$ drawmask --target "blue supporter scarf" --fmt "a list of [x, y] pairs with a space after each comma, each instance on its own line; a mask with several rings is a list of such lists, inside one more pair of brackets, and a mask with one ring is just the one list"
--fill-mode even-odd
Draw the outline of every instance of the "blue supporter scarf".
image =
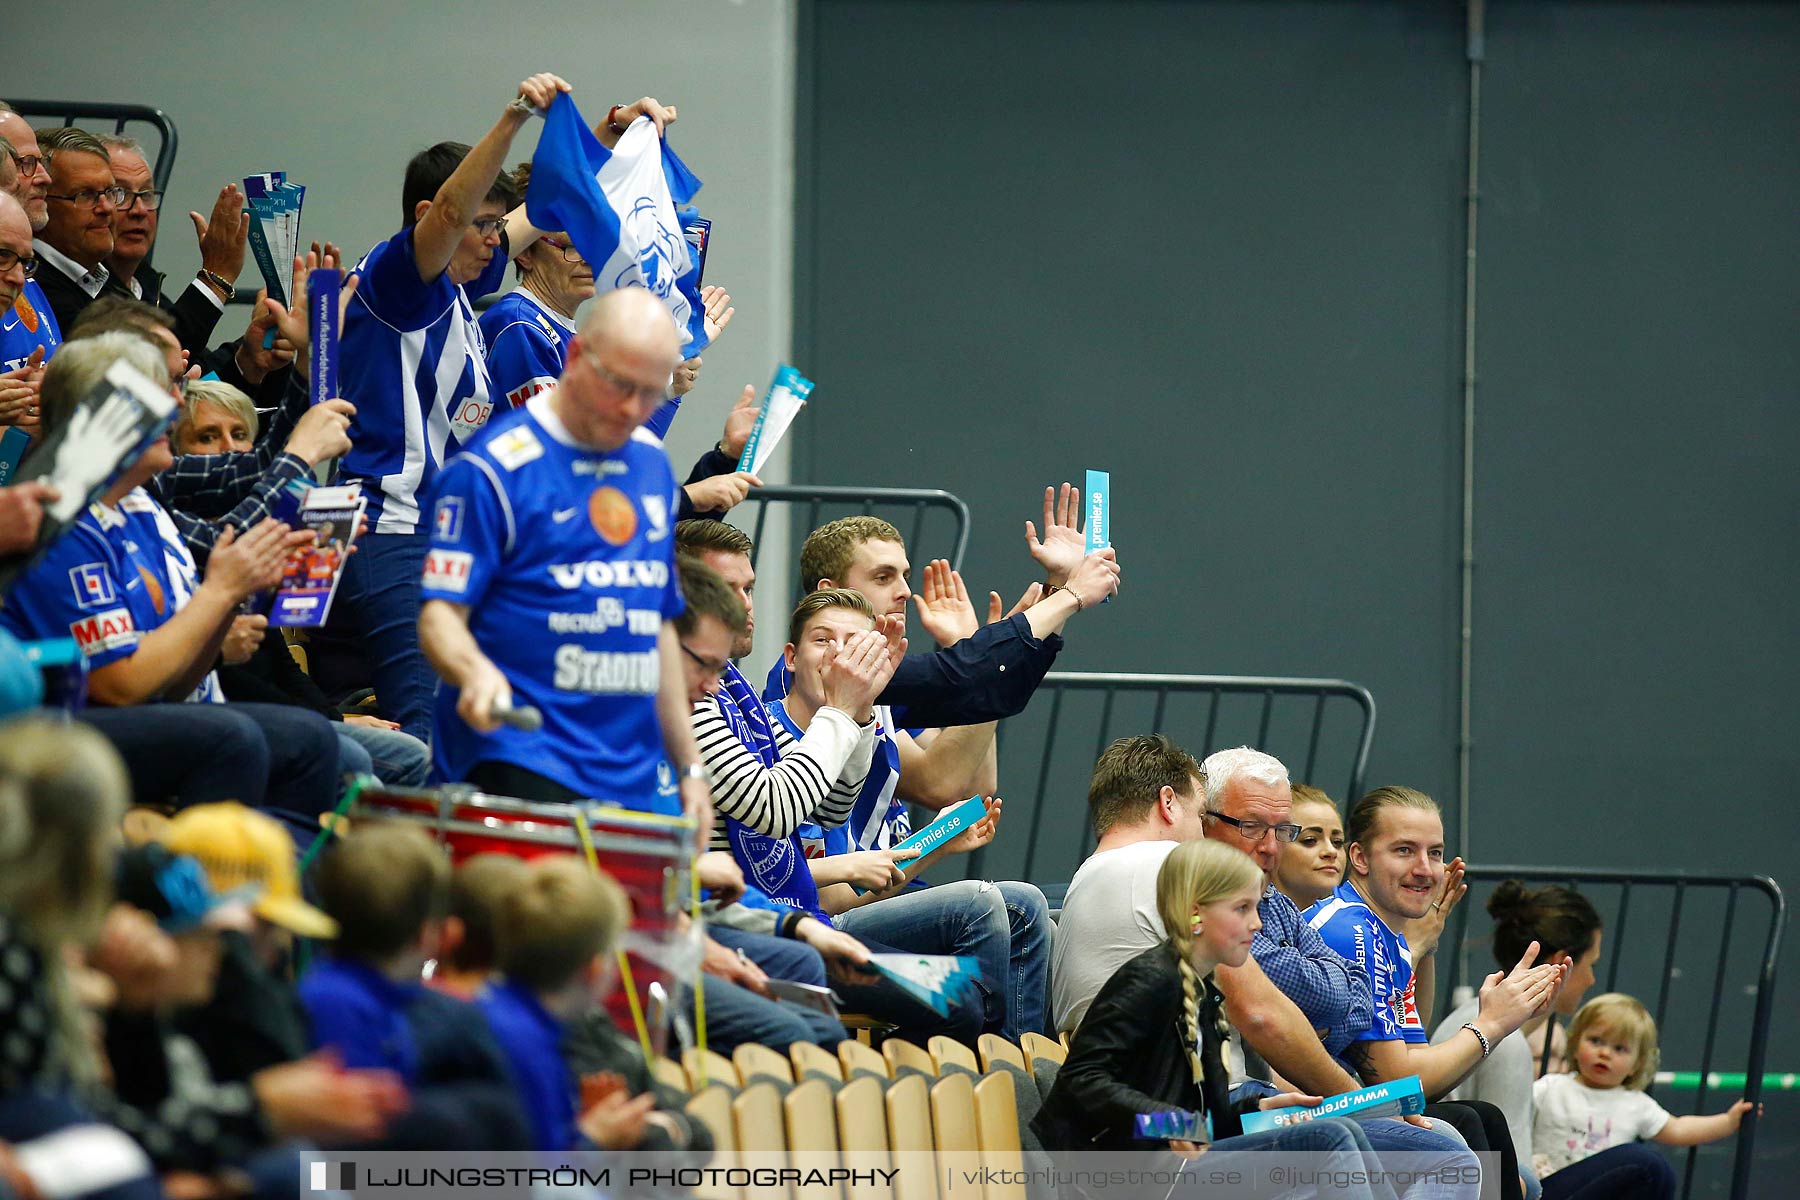
[[[726, 835], [734, 855], [752, 885], [776, 906], [802, 910], [830, 926], [832, 922], [820, 904], [818, 892], [797, 837], [775, 838], [757, 831], [732, 818], [725, 817]], [[767, 768], [775, 767], [780, 759], [766, 711], [749, 682], [734, 663], [727, 666], [715, 703], [736, 737]]]

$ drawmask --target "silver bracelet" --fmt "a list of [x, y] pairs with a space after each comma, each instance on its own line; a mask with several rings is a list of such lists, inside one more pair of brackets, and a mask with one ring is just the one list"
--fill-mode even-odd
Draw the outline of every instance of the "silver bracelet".
[[1471, 1022], [1466, 1022], [1460, 1027], [1470, 1031], [1475, 1035], [1481, 1045], [1481, 1057], [1484, 1061], [1489, 1057], [1492, 1048], [1489, 1039]]
[[678, 773], [681, 779], [709, 780], [709, 772], [705, 763], [697, 761], [683, 766]]

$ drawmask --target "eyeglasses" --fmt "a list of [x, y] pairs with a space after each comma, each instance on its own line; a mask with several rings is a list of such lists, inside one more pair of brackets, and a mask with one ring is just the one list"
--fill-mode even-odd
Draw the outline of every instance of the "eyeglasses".
[[20, 173], [27, 178], [34, 176], [45, 161], [41, 156], [28, 156], [12, 153], [11, 156]]
[[570, 243], [561, 243], [545, 238], [543, 243], [560, 251], [564, 262], [571, 264], [578, 264], [585, 261], [579, 250]]
[[1236, 828], [1241, 837], [1252, 842], [1260, 842], [1272, 829], [1279, 842], [1294, 842], [1300, 834], [1302, 827], [1295, 823], [1272, 824], [1256, 820], [1241, 820], [1216, 811], [1209, 811], [1205, 813]]
[[502, 215], [494, 217], [477, 219], [471, 222], [471, 226], [482, 237], [497, 236], [503, 231], [506, 224], [506, 217]]
[[668, 385], [641, 385], [629, 380], [606, 368], [592, 351], [583, 348], [582, 355], [592, 369], [609, 388], [629, 398], [659, 405], [668, 399]]
[[9, 273], [16, 264], [22, 267], [25, 278], [29, 280], [35, 276], [39, 261], [35, 255], [22, 255], [8, 249], [0, 248], [0, 274]]
[[717, 679], [721, 677], [728, 667], [728, 663], [709, 660], [695, 653], [684, 643], [679, 643], [682, 651], [701, 671], [705, 678]]
[[104, 189], [84, 189], [69, 195], [47, 194], [47, 199], [69, 202], [80, 208], [94, 208], [102, 198], [113, 207], [122, 207], [130, 193], [123, 187], [115, 186]]
[[141, 202], [147, 211], [158, 211], [162, 200], [163, 192], [155, 189], [147, 189], [135, 191], [124, 190], [123, 197], [118, 203], [118, 208], [130, 208], [135, 202]]

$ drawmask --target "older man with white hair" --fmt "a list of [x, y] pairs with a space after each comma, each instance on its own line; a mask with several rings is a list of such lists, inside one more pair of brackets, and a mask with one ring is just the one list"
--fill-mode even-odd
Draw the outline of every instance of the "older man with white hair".
[[[1267, 883], [1259, 911], [1263, 924], [1252, 945], [1252, 955], [1261, 973], [1305, 1014], [1307, 1020], [1331, 1055], [1339, 1056], [1372, 1017], [1372, 989], [1364, 968], [1337, 955], [1303, 919], [1296, 905], [1272, 885], [1282, 842], [1292, 842], [1301, 828], [1290, 821], [1292, 800], [1287, 768], [1275, 757], [1245, 746], [1216, 752], [1202, 763], [1206, 801], [1202, 815], [1205, 836], [1249, 854], [1264, 872]], [[1238, 975], [1232, 971], [1233, 985], [1221, 974], [1220, 987], [1230, 1004]]]

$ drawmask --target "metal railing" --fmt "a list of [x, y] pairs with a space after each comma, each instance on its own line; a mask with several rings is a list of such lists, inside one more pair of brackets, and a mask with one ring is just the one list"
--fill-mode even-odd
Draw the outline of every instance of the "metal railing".
[[1246, 743], [1280, 757], [1294, 778], [1324, 788], [1342, 802], [1360, 795], [1375, 724], [1376, 704], [1368, 689], [1345, 680], [1164, 674], [1050, 672], [1028, 710], [1000, 725], [1001, 794], [1006, 798], [1010, 836], [968, 856], [968, 875], [1032, 880], [1056, 900], [1094, 843], [1084, 800], [1095, 759], [1114, 738], [1133, 734], [1171, 732], [1176, 741], [1202, 756], [1222, 747]]
[[[1471, 887], [1445, 934], [1451, 969], [1450, 985], [1479, 981], [1495, 968], [1485, 940], [1468, 941], [1471, 913], [1484, 904], [1491, 885], [1513, 878], [1529, 884], [1557, 883], [1582, 891], [1603, 916], [1602, 951], [1596, 963], [1597, 990], [1625, 990], [1641, 998], [1657, 1023], [1663, 1063], [1699, 1061], [1700, 1077], [1691, 1112], [1707, 1111], [1708, 1078], [1716, 1059], [1743, 1063], [1747, 1077], [1744, 1097], [1754, 1105], [1760, 1098], [1770, 1028], [1776, 968], [1785, 919], [1785, 899], [1778, 884], [1764, 876], [1697, 875], [1671, 871], [1573, 869], [1512, 866], [1469, 867], [1465, 878]], [[1735, 1200], [1747, 1198], [1758, 1118], [1753, 1106], [1734, 1141], [1729, 1195]], [[1740, 895], [1759, 894], [1770, 902], [1763, 936], [1739, 938]], [[1685, 1156], [1682, 1197], [1692, 1196], [1701, 1147], [1689, 1147]], [[1720, 1032], [1747, 1029], [1741, 1056], [1719, 1048]], [[1709, 971], [1690, 978], [1687, 961], [1704, 961], [1709, 947], [1715, 951]], [[1687, 959], [1680, 956], [1684, 928], [1689, 938]], [[1693, 986], [1711, 976], [1709, 993]], [[1728, 986], [1735, 980], [1747, 980], [1734, 990]], [[1644, 932], [1634, 941], [1627, 933]]]
[[[806, 505], [805, 530], [809, 531], [834, 518], [850, 514], [881, 515], [887, 519], [901, 514], [877, 513], [877, 509], [911, 510], [912, 516], [910, 533], [903, 518], [891, 521], [906, 536], [909, 553], [918, 563], [933, 557], [946, 557], [959, 570], [968, 544], [971, 520], [968, 506], [962, 499], [942, 489], [928, 489], [818, 485], [770, 485], [752, 490], [743, 505], [757, 505], [751, 536], [759, 554], [770, 503]], [[933, 509], [948, 512], [954, 522], [952, 550], [948, 555], [926, 555], [922, 549], [927, 517]]]

